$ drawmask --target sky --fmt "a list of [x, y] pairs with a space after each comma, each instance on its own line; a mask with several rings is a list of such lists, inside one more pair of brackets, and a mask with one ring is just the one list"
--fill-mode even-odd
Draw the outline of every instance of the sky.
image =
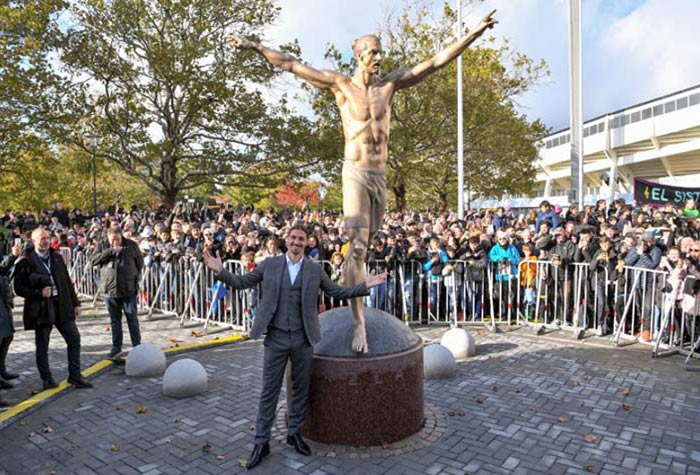
[[[698, 59], [697, 20], [700, 16], [700, 0], [583, 0], [582, 11], [583, 69], [583, 98], [584, 120], [589, 119], [700, 83], [700, 63]], [[499, 22], [489, 33], [499, 41], [506, 37], [515, 49], [536, 60], [545, 59], [552, 74], [518, 100], [522, 112], [532, 120], [539, 118], [553, 131], [567, 128], [569, 123], [568, 32], [568, 0], [488, 0], [476, 5], [464, 0], [463, 13], [466, 26], [473, 26], [490, 10], [497, 9], [496, 17]], [[364, 34], [377, 32], [389, 12], [401, 12], [404, 0], [276, 0], [282, 10], [274, 25], [265, 32], [265, 43], [274, 46], [298, 39], [302, 52], [303, 61], [319, 68], [332, 67], [323, 57], [327, 43], [332, 43], [349, 55], [351, 40]], [[440, 11], [445, 2], [440, 0], [422, 0], [436, 12]], [[451, 7], [456, 8], [456, 0], [448, 0]]]

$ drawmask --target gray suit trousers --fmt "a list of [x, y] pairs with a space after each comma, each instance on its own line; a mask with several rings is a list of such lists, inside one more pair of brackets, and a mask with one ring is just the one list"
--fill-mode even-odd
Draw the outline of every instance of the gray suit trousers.
[[268, 332], [264, 342], [264, 359], [262, 387], [255, 430], [255, 443], [266, 443], [269, 439], [284, 376], [287, 360], [291, 359], [293, 395], [291, 406], [288, 410], [290, 423], [288, 429], [288, 435], [298, 433], [306, 418], [306, 408], [309, 390], [313, 350], [303, 330], [291, 333], [282, 331], [272, 327], [268, 327]]

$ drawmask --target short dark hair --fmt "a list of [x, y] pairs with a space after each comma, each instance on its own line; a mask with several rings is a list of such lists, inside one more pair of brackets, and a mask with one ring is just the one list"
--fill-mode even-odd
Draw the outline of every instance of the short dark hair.
[[289, 230], [290, 235], [292, 231], [296, 230], [304, 232], [304, 233], [308, 239], [308, 237], [309, 233], [307, 228], [305, 225], [301, 224], [294, 224]]

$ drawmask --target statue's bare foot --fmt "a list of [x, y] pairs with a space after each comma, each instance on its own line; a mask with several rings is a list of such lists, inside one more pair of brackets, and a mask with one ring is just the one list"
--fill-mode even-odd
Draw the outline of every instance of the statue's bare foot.
[[355, 323], [354, 332], [352, 344], [352, 348], [354, 352], [359, 353], [368, 353], [368, 349], [366, 337], [366, 331], [364, 323], [365, 322]]

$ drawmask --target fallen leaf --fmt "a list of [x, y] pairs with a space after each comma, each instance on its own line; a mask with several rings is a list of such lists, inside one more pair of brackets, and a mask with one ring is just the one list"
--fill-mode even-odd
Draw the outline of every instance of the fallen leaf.
[[568, 417], [562, 415], [557, 417], [557, 421], [560, 423], [565, 423], [569, 421]]
[[458, 416], [462, 417], [466, 414], [461, 410], [460, 409], [457, 413]]
[[114, 452], [118, 452], [120, 449], [118, 445], [114, 443], [111, 443], [109, 449], [110, 447], [110, 451]]
[[148, 412], [148, 408], [144, 405], [139, 405], [137, 408], [136, 412], [139, 414], [145, 414]]
[[41, 430], [42, 433], [51, 433], [55, 431], [49, 426], [45, 424]]
[[53, 469], [48, 473], [51, 475], [57, 475], [58, 472], [54, 469]]
[[585, 465], [584, 468], [584, 470], [588, 472], [592, 472], [594, 470], [594, 466], [592, 465]]
[[588, 434], [583, 437], [583, 438], [586, 442], [593, 443], [594, 443], [597, 441], [597, 437], [593, 434]]
[[178, 417], [177, 417], [173, 419], [173, 423], [178, 423], [180, 422], [180, 418]]
[[495, 384], [491, 386], [491, 390], [494, 392], [497, 392], [499, 388], [497, 388], [499, 387]]
[[203, 333], [202, 331], [194, 331], [194, 330], [190, 332], [190, 336], [195, 337], [200, 337], [204, 334]]
[[225, 456], [223, 455], [218, 455], [216, 458], [216, 460], [223, 461], [221, 460], [225, 460]]
[[248, 460], [244, 458], [240, 459], [238, 461], [239, 466], [244, 467], [246, 467], [248, 462]]
[[210, 443], [207, 441], [202, 447], [202, 452], [203, 452], [207, 453], [211, 451], [212, 447]]
[[585, 374], [582, 376], [582, 380], [585, 381], [589, 381], [591, 377], [589, 375]]
[[111, 332], [111, 328], [110, 326], [106, 326], [104, 331], [107, 332]]
[[381, 445], [383, 449], [387, 449], [389, 448], [390, 444], [387, 443], [383, 441], [382, 440]]
[[37, 436], [36, 432], [32, 432], [28, 433], [27, 437], [30, 438], [35, 436], [36, 434]]
[[38, 390], [32, 390], [31, 393], [32, 396], [39, 394], [42, 391]]
[[453, 411], [451, 411], [447, 414], [450, 416], [454, 416], [455, 414], [455, 412]]
[[631, 391], [631, 389], [629, 388], [624, 388], [621, 392], [622, 395], [626, 397], [630, 395]]
[[484, 399], [480, 397], [477, 397], [475, 400], [476, 403], [481, 404], [484, 402]]
[[623, 410], [628, 411], [630, 411], [634, 408], [632, 406], [624, 403], [623, 402], [621, 406]]
[[580, 384], [578, 381], [574, 380], [570, 380], [565, 383], [569, 386], [574, 387], [581, 385]]
[[521, 389], [519, 388], [515, 390], [516, 395], [517, 394], [521, 393]]
[[256, 426], [252, 425], [248, 428], [252, 431], [256, 428], [254, 427]]
[[177, 338], [172, 337], [168, 338], [168, 340], [170, 343], [177, 343], [179, 340]]

